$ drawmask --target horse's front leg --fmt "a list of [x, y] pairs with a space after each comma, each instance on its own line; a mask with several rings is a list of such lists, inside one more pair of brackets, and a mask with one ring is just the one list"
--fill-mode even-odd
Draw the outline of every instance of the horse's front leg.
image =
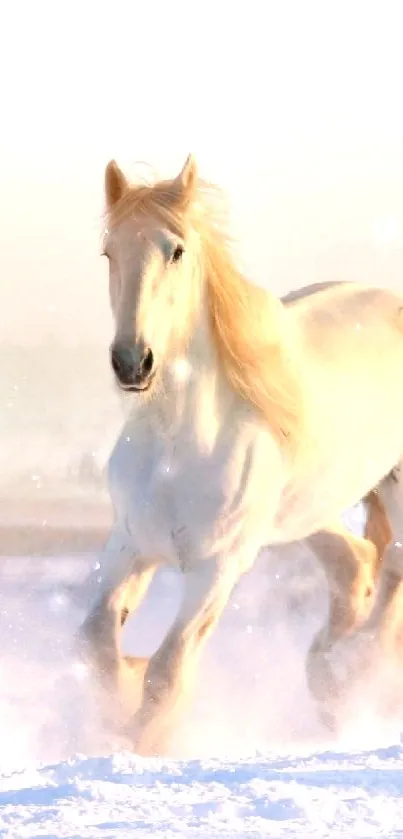
[[223, 560], [207, 559], [185, 573], [185, 589], [183, 601], [177, 619], [161, 646], [152, 657], [145, 672], [142, 705], [127, 729], [127, 733], [137, 753], [145, 755], [161, 754], [165, 749], [180, 710], [191, 689], [199, 656], [203, 647], [218, 621], [227, 603], [233, 588], [240, 576], [240, 566], [236, 559]]
[[117, 687], [120, 671], [119, 633], [130, 612], [137, 608], [145, 595], [156, 567], [156, 562], [138, 555], [125, 528], [115, 527], [98, 560], [95, 565], [90, 578], [88, 595], [89, 605], [87, 615], [79, 630], [77, 638], [79, 645], [95, 667], [99, 680], [109, 689]]

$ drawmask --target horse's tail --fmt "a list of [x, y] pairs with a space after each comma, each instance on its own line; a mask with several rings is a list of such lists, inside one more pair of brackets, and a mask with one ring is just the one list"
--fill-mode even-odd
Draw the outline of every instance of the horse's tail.
[[386, 548], [392, 538], [392, 533], [386, 511], [378, 491], [375, 488], [366, 495], [364, 500], [367, 512], [367, 519], [364, 534], [365, 538], [372, 542], [376, 548], [377, 558], [375, 561], [374, 574], [375, 578], [376, 576]]

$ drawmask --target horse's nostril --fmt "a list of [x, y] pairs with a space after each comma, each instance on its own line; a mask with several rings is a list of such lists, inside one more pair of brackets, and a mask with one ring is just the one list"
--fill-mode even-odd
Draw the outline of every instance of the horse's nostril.
[[115, 374], [120, 380], [127, 384], [134, 376], [134, 366], [131, 357], [131, 353], [124, 349], [119, 347], [113, 349], [111, 352], [111, 365]]
[[119, 358], [115, 352], [113, 351], [111, 355], [111, 364], [113, 369], [115, 373], [118, 373], [120, 369], [120, 362]]
[[147, 349], [144, 355], [142, 362], [142, 370], [145, 375], [149, 375], [151, 371], [153, 366], [153, 354], [151, 348]]
[[119, 351], [113, 350], [111, 354], [111, 364], [114, 371], [116, 375], [122, 374], [125, 369], [125, 361], [122, 357]]

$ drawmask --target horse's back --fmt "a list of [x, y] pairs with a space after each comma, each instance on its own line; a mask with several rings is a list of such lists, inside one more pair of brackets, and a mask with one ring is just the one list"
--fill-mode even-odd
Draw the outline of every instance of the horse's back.
[[339, 281], [321, 283], [314, 283], [291, 291], [281, 297], [281, 301], [287, 309], [297, 317], [309, 316], [314, 317], [325, 313], [329, 318], [333, 318], [338, 323], [347, 318], [350, 313], [355, 316], [364, 309], [367, 316], [372, 306], [376, 320], [393, 317], [400, 316], [403, 310], [403, 295], [389, 289], [349, 282]]
[[[352, 397], [353, 393], [363, 391], [361, 416], [375, 413], [375, 400], [386, 399], [385, 410], [396, 403], [396, 391], [402, 391], [403, 375], [403, 297], [392, 291], [350, 283], [331, 283], [309, 287], [293, 294], [288, 304], [285, 297], [285, 307], [291, 319], [291, 328], [295, 330], [295, 341], [300, 367], [306, 382], [326, 388], [323, 392], [330, 404], [336, 397], [344, 402]], [[333, 388], [332, 393], [327, 393], [327, 383]]]
[[294, 329], [295, 352], [304, 396], [306, 429], [303, 445], [310, 466], [302, 481], [306, 492], [309, 485], [308, 498], [301, 496], [301, 502], [322, 509], [336, 507], [344, 497], [344, 507], [350, 506], [377, 484], [382, 477], [393, 468], [403, 455], [403, 298], [393, 292], [349, 283], [333, 283], [322, 286], [311, 286], [283, 301], [289, 316], [291, 335]]
[[390, 290], [350, 283], [333, 282], [324, 284], [316, 284], [294, 291], [282, 298], [282, 302], [288, 311], [302, 343], [308, 350], [319, 352], [323, 361], [330, 353], [337, 351], [340, 362], [347, 352], [352, 353], [357, 359], [361, 356], [365, 366], [371, 356], [377, 352], [376, 361], [380, 360], [378, 353], [381, 352], [382, 359], [389, 364], [390, 354], [403, 352], [403, 296]]
[[291, 290], [281, 297], [281, 302], [288, 307], [293, 304], [311, 297], [312, 295], [321, 294], [335, 287], [339, 288], [352, 284], [338, 281], [332, 281], [323, 283], [319, 282]]

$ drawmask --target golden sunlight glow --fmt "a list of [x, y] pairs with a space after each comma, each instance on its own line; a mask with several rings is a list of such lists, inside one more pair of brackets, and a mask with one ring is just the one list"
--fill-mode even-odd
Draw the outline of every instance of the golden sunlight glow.
[[[179, 170], [188, 152], [193, 151], [203, 174], [228, 190], [235, 234], [240, 237], [239, 254], [252, 278], [278, 291], [352, 271], [358, 280], [397, 284], [403, 276], [403, 253], [394, 246], [403, 222], [403, 110], [400, 106], [403, 59], [401, 44], [403, 9], [400, 3], [324, 2], [285, 2], [252, 0], [248, 5], [207, 1], [191, 5], [183, 1], [94, 3], [83, 0], [53, 5], [43, 0], [31, 4], [16, 0], [3, 13], [0, 42], [2, 88], [1, 171], [0, 325], [2, 338], [23, 343], [58, 339], [72, 344], [83, 340], [103, 345], [110, 326], [105, 265], [98, 259], [101, 227], [103, 167], [112, 156], [129, 172], [136, 161], [146, 161], [164, 176]], [[375, 268], [372, 249], [381, 241], [388, 271], [379, 256]], [[394, 221], [374, 224], [381, 213]]]
[[[386, 216], [378, 219], [373, 226], [373, 234], [376, 243], [383, 246], [394, 245], [399, 241], [400, 231], [399, 219], [395, 217], [390, 217]], [[402, 288], [403, 286], [403, 276], [402, 278]]]
[[184, 382], [190, 377], [191, 373], [191, 365], [189, 361], [185, 358], [177, 358], [172, 364], [172, 371], [175, 378], [179, 381]]

